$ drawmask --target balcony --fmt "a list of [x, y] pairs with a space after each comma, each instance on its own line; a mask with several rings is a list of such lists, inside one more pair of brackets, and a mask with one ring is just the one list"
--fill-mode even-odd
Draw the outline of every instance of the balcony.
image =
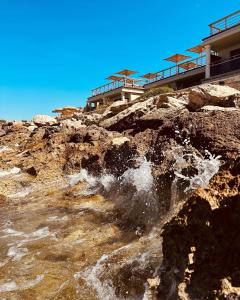
[[151, 83], [175, 76], [186, 73], [193, 70], [200, 68], [206, 65], [206, 57], [207, 56], [203, 55], [202, 56], [174, 66], [160, 71], [156, 73], [155, 72], [155, 77], [151, 78], [148, 82], [148, 84]]
[[211, 77], [235, 71], [240, 70], [240, 55], [239, 55], [223, 60], [221, 60], [218, 62], [212, 64], [211, 67]]
[[[136, 81], [134, 81], [130, 78], [123, 78], [125, 79], [114, 81], [99, 87], [92, 90], [92, 97], [114, 90], [121, 87], [125, 87], [129, 88], [133, 87], [134, 88], [141, 87], [141, 85], [136, 83]], [[140, 79], [139, 82], [141, 81]]]
[[240, 24], [240, 10], [236, 12], [214, 22], [209, 25], [210, 29], [210, 34], [211, 36], [217, 34], [230, 28]]

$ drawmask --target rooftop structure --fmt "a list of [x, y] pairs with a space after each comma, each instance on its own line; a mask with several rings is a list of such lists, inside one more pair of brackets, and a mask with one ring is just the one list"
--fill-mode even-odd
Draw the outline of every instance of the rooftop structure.
[[141, 83], [142, 80], [134, 78], [128, 77], [138, 72], [131, 70], [125, 69], [116, 73], [123, 76], [113, 75], [106, 78], [112, 82], [99, 87], [92, 90], [92, 96], [88, 98], [87, 106], [90, 110], [95, 108], [102, 104], [106, 104], [106, 103], [120, 100], [125, 101], [132, 101], [144, 93], [144, 89]]
[[[158, 72], [144, 85], [145, 89], [153, 88], [165, 85], [169, 85], [175, 89], [179, 89], [199, 84], [206, 80], [214, 79], [217, 75], [221, 77], [229, 73], [240, 71], [240, 10], [223, 18], [209, 25], [210, 31], [209, 37], [205, 38], [201, 44], [186, 50], [189, 52], [199, 54], [199, 57], [188, 60], [182, 54], [182, 58], [179, 54], [166, 59], [176, 63], [176, 65]], [[181, 57], [183, 62], [180, 63]]]

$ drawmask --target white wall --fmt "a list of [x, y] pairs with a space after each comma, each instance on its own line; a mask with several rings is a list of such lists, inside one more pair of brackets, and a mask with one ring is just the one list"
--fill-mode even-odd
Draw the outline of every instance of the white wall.
[[239, 43], [235, 45], [227, 48], [218, 52], [219, 56], [223, 58], [228, 58], [230, 57], [230, 53], [232, 50], [239, 49], [240, 47], [240, 43]]

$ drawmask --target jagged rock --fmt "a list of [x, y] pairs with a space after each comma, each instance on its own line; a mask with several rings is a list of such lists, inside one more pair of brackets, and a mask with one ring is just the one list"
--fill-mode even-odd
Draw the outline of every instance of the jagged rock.
[[190, 89], [188, 98], [189, 100], [188, 104], [190, 108], [195, 110], [207, 105], [216, 105], [224, 107], [234, 107], [235, 105], [234, 101], [239, 98], [240, 94], [239, 90], [225, 86], [208, 84], [204, 84], [197, 87], [193, 88]]
[[164, 108], [177, 109], [179, 110], [184, 109], [186, 108], [188, 103], [183, 97], [178, 99], [174, 97], [166, 95], [162, 95], [157, 98], [156, 97], [155, 103], [158, 109], [159, 108]]
[[1, 129], [0, 130], [0, 137], [4, 136], [6, 134], [5, 130]]
[[53, 117], [46, 115], [35, 115], [33, 118], [33, 122], [37, 125], [45, 125], [47, 124], [52, 125], [57, 123], [57, 120]]
[[239, 110], [237, 111], [231, 111], [195, 112], [182, 114], [173, 121], [177, 125], [177, 129], [179, 132], [177, 140], [183, 141], [189, 139], [191, 145], [201, 151], [209, 150], [212, 154], [219, 155], [225, 158], [234, 158], [238, 157], [239, 153], [240, 145], [240, 114]]
[[93, 113], [84, 113], [86, 114], [80, 113], [76, 113], [72, 116], [77, 120], [83, 122], [81, 123], [87, 126], [96, 125], [98, 125], [99, 121], [102, 117], [102, 115], [101, 114]]
[[37, 127], [38, 129], [38, 127], [34, 125], [31, 125], [26, 128], [31, 132], [33, 132]]
[[129, 138], [125, 137], [117, 137], [112, 139], [112, 144], [114, 145], [118, 145], [119, 146], [126, 142], [128, 142], [131, 140]]
[[37, 176], [38, 173], [35, 167], [33, 166], [31, 167], [30, 167], [26, 169], [25, 168], [25, 172], [33, 176]]
[[87, 126], [85, 125], [84, 124], [83, 126], [82, 121], [78, 120], [79, 121], [75, 121], [68, 119], [66, 120], [61, 121], [60, 126], [66, 127], [69, 128], [79, 129], [85, 127]]
[[105, 111], [102, 115], [102, 120], [106, 118], [112, 117], [113, 116], [119, 113], [124, 110], [131, 105], [125, 101], [123, 101], [119, 100], [121, 101], [116, 101], [111, 104]]
[[203, 106], [200, 110], [201, 111], [206, 112], [210, 111], [208, 112], [215, 111], [220, 111], [227, 112], [238, 111], [238, 109], [234, 107], [224, 107], [209, 105], [205, 105], [207, 106]]
[[[239, 295], [239, 277], [240, 267], [239, 257], [240, 245], [239, 241], [236, 237], [240, 227], [240, 222], [238, 217], [240, 210], [240, 199], [239, 195], [240, 173], [234, 171], [235, 167], [239, 169], [239, 164], [237, 160], [236, 162], [224, 167], [211, 181], [207, 189], [198, 189], [195, 194], [186, 198], [174, 213], [170, 221], [166, 223], [163, 229], [163, 262], [161, 268], [165, 270], [161, 275], [161, 281], [159, 289], [159, 299], [185, 299], [180, 297], [188, 295], [187, 299], [197, 299], [201, 300], [210, 299], [224, 299], [230, 295]], [[174, 281], [176, 289], [170, 289]]]
[[134, 125], [134, 122], [145, 114], [150, 111], [155, 107], [154, 102], [154, 98], [151, 98], [147, 100], [146, 101], [137, 103], [126, 109], [114, 116], [108, 119], [101, 121], [100, 121], [99, 125], [109, 130], [115, 130], [120, 132]]

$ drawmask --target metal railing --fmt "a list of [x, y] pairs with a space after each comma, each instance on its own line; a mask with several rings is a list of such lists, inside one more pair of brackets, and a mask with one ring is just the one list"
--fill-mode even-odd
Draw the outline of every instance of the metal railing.
[[240, 70], [240, 55], [237, 55], [227, 59], [223, 59], [218, 62], [211, 64], [211, 76], [214, 76], [224, 74], [226, 73], [235, 71]]
[[210, 34], [213, 35], [228, 29], [238, 24], [240, 24], [240, 10], [238, 10], [238, 11], [231, 14], [219, 20], [214, 22], [209, 25], [210, 29]]
[[199, 57], [185, 62], [188, 63], [193, 63], [195, 66], [187, 70], [181, 67], [181, 64], [162, 70], [156, 73], [155, 72], [155, 77], [147, 81], [150, 83], [165, 79], [170, 77], [185, 73], [201, 67], [206, 65], [206, 57], [207, 56], [203, 55]]
[[[127, 82], [127, 77], [126, 79], [118, 80], [119, 81], [114, 81], [99, 87], [92, 90], [92, 96], [96, 96], [102, 94], [103, 94], [112, 90], [122, 87], [141, 87], [141, 85], [140, 84], [132, 83]], [[139, 81], [140, 83], [140, 80]]]

